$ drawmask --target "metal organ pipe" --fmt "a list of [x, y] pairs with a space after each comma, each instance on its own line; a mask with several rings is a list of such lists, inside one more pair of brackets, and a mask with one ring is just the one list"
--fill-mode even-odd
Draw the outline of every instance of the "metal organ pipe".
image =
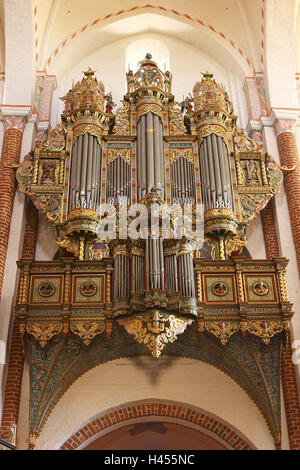
[[228, 153], [226, 145], [222, 137], [212, 134], [204, 138], [199, 150], [200, 166], [201, 171], [202, 189], [203, 198], [206, 210], [213, 208], [223, 208], [221, 207], [232, 209], [232, 194], [230, 174]]
[[118, 203], [118, 197], [126, 197], [128, 203], [130, 203], [130, 165], [125, 162], [121, 157], [118, 157], [109, 164], [107, 170], [107, 197], [111, 203], [116, 204]]
[[166, 267], [166, 287], [169, 293], [170, 292], [174, 292], [178, 291], [178, 284], [177, 263], [177, 259], [176, 254], [171, 254], [173, 255], [168, 255], [165, 257]]
[[100, 184], [101, 158], [101, 148], [96, 137], [95, 137], [87, 133], [77, 138], [72, 150], [71, 173], [70, 187], [69, 206], [69, 210], [73, 210], [79, 207], [96, 209], [99, 203], [99, 193], [98, 189]]
[[185, 203], [195, 202], [195, 186], [194, 165], [185, 158], [180, 157], [173, 163], [171, 167], [172, 187], [172, 198], [181, 204], [187, 204]]
[[189, 253], [185, 253], [178, 256], [179, 278], [180, 290], [182, 297], [195, 297], [195, 286], [194, 271], [192, 255]]

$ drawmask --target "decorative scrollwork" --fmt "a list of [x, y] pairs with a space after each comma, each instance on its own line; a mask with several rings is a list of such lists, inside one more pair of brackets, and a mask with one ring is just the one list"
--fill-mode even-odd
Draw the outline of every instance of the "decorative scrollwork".
[[219, 125], [208, 125], [203, 127], [198, 131], [199, 144], [201, 144], [204, 138], [212, 134], [216, 134], [216, 135], [221, 137], [226, 140], [226, 133], [224, 129], [224, 128]]
[[108, 149], [108, 153], [107, 160], [108, 164], [112, 163], [115, 159], [119, 157], [122, 158], [129, 166], [131, 163], [130, 156], [131, 154], [130, 149], [124, 149], [110, 148]]
[[55, 151], [62, 151], [65, 147], [65, 142], [66, 130], [61, 123], [58, 126], [50, 131], [47, 139], [42, 142], [42, 150]]
[[84, 344], [88, 346], [95, 337], [98, 336], [104, 332], [106, 327], [105, 319], [103, 317], [102, 319], [92, 320], [70, 320], [70, 329], [72, 333], [78, 336], [83, 340]]
[[22, 192], [26, 192], [29, 188], [29, 184], [30, 185], [33, 172], [33, 159], [32, 152], [25, 157], [23, 161], [20, 165], [16, 173], [16, 178], [19, 184], [19, 188]]
[[128, 333], [135, 336], [135, 340], [139, 343], [143, 343], [150, 351], [153, 357], [159, 358], [165, 346], [169, 343], [171, 343], [177, 340], [177, 335], [183, 333], [187, 327], [192, 323], [192, 319], [186, 319], [178, 317], [174, 315], [168, 315], [157, 310], [153, 310], [143, 315], [139, 315], [129, 318], [124, 318], [118, 320], [121, 325], [123, 325]]
[[123, 106], [123, 107], [118, 108], [115, 115], [115, 126], [114, 131], [116, 135], [130, 135], [130, 117], [129, 112], [130, 106], [129, 102], [123, 101], [122, 100]]
[[205, 322], [205, 329], [209, 332], [211, 333], [219, 339], [224, 346], [228, 341], [231, 336], [239, 331], [240, 327], [240, 326], [239, 322], [235, 322], [233, 321], [231, 322]]
[[175, 103], [171, 103], [173, 104], [170, 104], [170, 117], [169, 119], [170, 135], [176, 136], [179, 135], [187, 134], [187, 130], [184, 124], [184, 119], [180, 109], [179, 108], [175, 108]]
[[43, 212], [49, 221], [55, 225], [59, 224], [61, 219], [61, 199], [62, 199], [60, 194], [39, 194], [37, 195], [29, 193], [29, 195], [33, 196], [33, 202], [37, 209]]
[[248, 321], [247, 324], [247, 332], [261, 338], [265, 344], [268, 344], [273, 336], [282, 332], [284, 328], [284, 323], [281, 321]]
[[101, 138], [103, 133], [102, 129], [98, 126], [94, 124], [90, 124], [85, 123], [81, 124], [80, 124], [74, 128], [73, 133], [73, 144], [75, 143], [76, 139], [80, 136], [86, 134], [84, 133], [88, 133], [91, 135], [96, 137], [100, 145], [101, 145]]
[[62, 332], [62, 326], [63, 328], [62, 322], [58, 321], [48, 322], [39, 322], [29, 321], [26, 325], [26, 332], [31, 335], [39, 342], [42, 347], [45, 347], [48, 341], [52, 339], [53, 336], [58, 335]]
[[176, 160], [182, 157], [189, 161], [190, 163], [194, 163], [193, 149], [191, 148], [171, 148], [170, 151], [170, 160], [172, 164], [176, 162]]
[[269, 197], [265, 195], [245, 194], [240, 196], [240, 200], [243, 218], [243, 222], [247, 224], [256, 217], [256, 216], [266, 205], [269, 200]]
[[280, 168], [274, 160], [274, 159], [269, 156], [268, 155], [267, 168], [267, 173], [269, 178], [270, 190], [272, 194], [278, 194], [280, 190], [283, 179], [283, 174], [280, 169]]
[[241, 152], [257, 152], [261, 150], [262, 146], [258, 144], [255, 140], [251, 139], [248, 135], [245, 134], [245, 131], [238, 126], [235, 126], [233, 140], [238, 151]]
[[137, 122], [138, 122], [141, 116], [147, 114], [148, 112], [152, 112], [154, 114], [158, 115], [162, 120], [163, 122], [163, 111], [160, 105], [159, 105], [155, 103], [147, 103], [140, 106], [137, 111]]
[[213, 78], [213, 75], [207, 72], [202, 76], [204, 77], [201, 82], [197, 81], [193, 89], [194, 105], [195, 111], [206, 108], [215, 107], [219, 109], [226, 110], [228, 106], [227, 103], [228, 99], [225, 94], [227, 94], [223, 85], [219, 85]]

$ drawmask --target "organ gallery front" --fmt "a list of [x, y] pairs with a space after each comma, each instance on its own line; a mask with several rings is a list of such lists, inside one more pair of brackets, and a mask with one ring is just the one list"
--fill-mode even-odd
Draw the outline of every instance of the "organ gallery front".
[[[19, 260], [20, 278], [16, 309], [26, 352], [29, 356], [31, 381], [30, 412], [30, 441], [33, 445], [54, 406], [65, 391], [75, 380], [92, 367], [115, 358], [152, 355], [158, 366], [160, 355], [189, 357], [207, 362], [225, 372], [245, 390], [263, 413], [278, 448], [281, 440], [280, 407], [280, 353], [292, 314], [285, 277], [287, 259], [254, 260], [246, 256], [247, 227], [279, 190], [283, 179], [281, 170], [271, 156], [239, 127], [228, 93], [208, 72], [199, 78], [192, 91], [181, 103], [176, 102], [172, 92], [172, 73], [161, 71], [148, 53], [135, 71], [127, 71], [127, 91], [120, 108], [116, 109], [111, 93], [107, 93], [91, 68], [62, 99], [65, 105], [60, 124], [24, 160], [16, 172], [20, 190], [26, 194], [51, 225], [56, 226], [58, 251], [54, 261]], [[158, 214], [153, 228], [153, 212]]]

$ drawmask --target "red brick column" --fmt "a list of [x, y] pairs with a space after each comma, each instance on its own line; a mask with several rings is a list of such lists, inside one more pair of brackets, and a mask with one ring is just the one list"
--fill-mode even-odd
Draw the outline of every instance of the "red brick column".
[[272, 200], [267, 205], [261, 212], [261, 216], [263, 232], [265, 245], [266, 255], [268, 259], [276, 258], [280, 256], [279, 252], [279, 248], [276, 229], [274, 213], [273, 209]]
[[6, 116], [5, 118], [4, 130], [5, 128], [0, 167], [0, 180], [1, 184], [0, 199], [0, 300], [2, 291], [7, 252], [13, 208], [17, 184], [15, 174], [15, 168], [10, 168], [19, 163], [23, 133], [25, 122], [25, 117], [16, 117]]
[[287, 132], [278, 133], [277, 138], [277, 142], [281, 164], [283, 166], [290, 168], [296, 166], [296, 170], [285, 172], [284, 185], [286, 193], [293, 238], [296, 252], [298, 270], [300, 274], [300, 167], [296, 141], [294, 133], [290, 131], [285, 131]]
[[[13, 436], [11, 430], [16, 429], [18, 423], [19, 409], [22, 382], [24, 358], [23, 357], [23, 349], [21, 337], [19, 329], [19, 322], [15, 319], [13, 326], [7, 373], [5, 393], [2, 417], [2, 425], [0, 429], [2, 438], [15, 446], [15, 432]], [[38, 223], [38, 211], [28, 199], [26, 211], [27, 220], [25, 229], [22, 255], [22, 259], [34, 259], [35, 255]]]
[[[284, 400], [290, 446], [291, 450], [300, 450], [300, 410], [296, 378], [295, 367], [292, 361], [292, 351], [291, 344], [290, 333], [288, 330], [286, 340], [286, 347], [282, 348], [281, 357], [281, 376]], [[261, 213], [264, 237], [266, 253], [268, 259], [279, 257], [280, 255], [272, 202], [272, 200]]]

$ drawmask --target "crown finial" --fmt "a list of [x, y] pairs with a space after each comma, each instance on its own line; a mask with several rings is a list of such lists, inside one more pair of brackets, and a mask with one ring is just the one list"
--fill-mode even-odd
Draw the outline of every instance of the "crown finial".
[[91, 67], [88, 67], [88, 70], [83, 72], [86, 77], [89, 78], [94, 76], [95, 72]]
[[145, 57], [147, 60], [151, 60], [152, 59], [152, 55], [149, 53], [147, 53]]
[[207, 70], [205, 73], [202, 73], [201, 71], [201, 73], [203, 76], [205, 80], [212, 80], [213, 76], [213, 74], [208, 72]]

